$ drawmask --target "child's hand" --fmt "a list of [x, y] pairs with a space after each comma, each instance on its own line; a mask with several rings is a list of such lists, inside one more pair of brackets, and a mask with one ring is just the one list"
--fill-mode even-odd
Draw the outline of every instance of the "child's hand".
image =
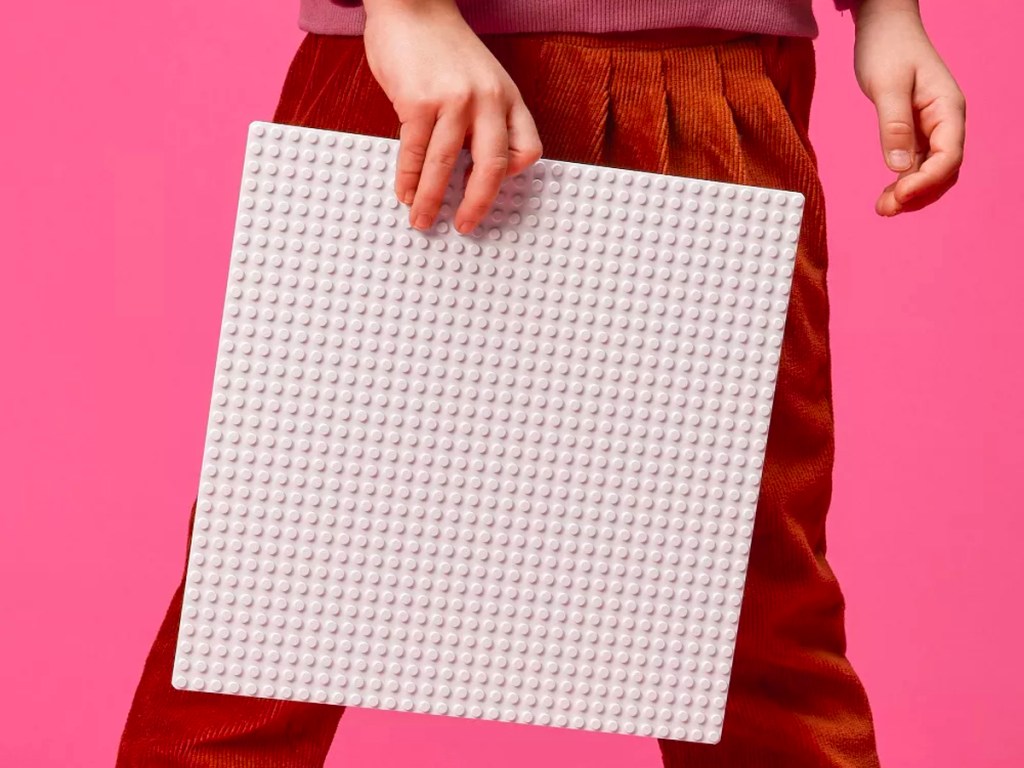
[[876, 211], [883, 217], [920, 209], [934, 202], [956, 183], [963, 156], [965, 133], [965, 99], [957, 84], [928, 38], [921, 22], [916, 0], [863, 0], [856, 11], [855, 73], [861, 89], [876, 104], [882, 148], [888, 168], [899, 173], [898, 179], [884, 189], [876, 204]]
[[504, 177], [519, 173], [539, 159], [542, 149], [536, 126], [512, 79], [466, 23], [453, 0], [365, 0], [367, 19], [364, 36], [369, 67], [394, 106], [401, 124], [396, 186], [397, 198], [410, 206], [410, 223], [420, 229], [430, 228], [438, 212], [454, 165], [468, 135], [472, 164], [464, 197], [456, 213], [455, 226], [462, 233], [470, 232], [489, 211]]

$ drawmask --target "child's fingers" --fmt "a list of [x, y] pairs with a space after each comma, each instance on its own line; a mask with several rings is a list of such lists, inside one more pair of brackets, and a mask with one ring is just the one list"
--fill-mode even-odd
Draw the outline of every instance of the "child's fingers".
[[508, 175], [515, 175], [522, 172], [540, 159], [543, 149], [535, 122], [529, 110], [521, 99], [517, 99], [509, 112], [507, 123], [509, 150], [509, 160]]
[[507, 173], [509, 165], [509, 137], [505, 118], [502, 110], [489, 108], [478, 114], [472, 129], [470, 148], [473, 161], [464, 196], [455, 218], [456, 229], [463, 234], [470, 232], [489, 211], [499, 191], [501, 183]]
[[924, 159], [927, 155], [927, 138], [920, 129], [919, 123], [915, 120], [914, 149], [912, 155], [913, 159], [909, 168], [898, 173], [897, 178], [885, 187], [876, 204], [876, 211], [882, 216], [891, 216], [902, 212], [903, 208], [896, 196], [896, 190], [901, 180], [914, 175], [919, 169]]
[[922, 209], [935, 202], [957, 183], [958, 173], [938, 187], [918, 194], [899, 203], [895, 192], [899, 179], [885, 188], [876, 203], [876, 210], [880, 215], [887, 216], [911, 212]]
[[423, 113], [408, 121], [402, 123], [399, 136], [400, 142], [396, 172], [395, 187], [396, 195], [403, 204], [411, 205], [418, 186], [435, 120], [435, 115]]
[[880, 139], [884, 160], [890, 169], [897, 172], [908, 170], [913, 166], [915, 145], [915, 120], [911, 96], [912, 82], [902, 83], [898, 82], [892, 84], [882, 91], [874, 100], [878, 116]]
[[417, 229], [429, 229], [441, 207], [451, 174], [456, 164], [463, 146], [468, 126], [467, 112], [461, 109], [454, 109], [446, 112], [442, 112], [434, 126], [426, 152], [420, 177], [410, 211], [410, 221]]
[[902, 178], [905, 178], [916, 171], [916, 168], [900, 173], [897, 179], [892, 182], [885, 187], [879, 197], [876, 203], [876, 209], [877, 213], [883, 216], [893, 216], [903, 211], [902, 207], [896, 198], [895, 193], [896, 186]]
[[930, 129], [930, 135], [921, 138], [920, 143], [927, 149], [918, 153], [920, 160], [910, 172], [901, 173], [899, 178], [885, 189], [876, 204], [877, 213], [887, 216], [921, 209], [941, 198], [957, 182], [963, 157], [964, 129], [962, 113], [958, 121], [955, 110], [951, 115], [931, 115], [923, 119], [925, 131]]
[[929, 152], [917, 172], [899, 181], [894, 192], [899, 203], [904, 204], [911, 199], [921, 196], [930, 196], [938, 192], [943, 192], [954, 184], [963, 159], [965, 132], [965, 122], [962, 110], [952, 104], [943, 106], [938, 115], [938, 121], [932, 128], [928, 137]]
[[899, 204], [901, 213], [910, 212], [922, 209], [937, 201], [957, 183], [959, 173], [955, 174], [940, 186], [930, 189], [926, 192], [922, 192]]

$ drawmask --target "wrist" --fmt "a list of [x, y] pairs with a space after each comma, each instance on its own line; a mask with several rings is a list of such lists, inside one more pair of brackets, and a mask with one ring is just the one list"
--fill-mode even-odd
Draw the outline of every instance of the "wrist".
[[861, 0], [850, 8], [855, 25], [858, 27], [875, 19], [909, 15], [920, 20], [919, 0]]
[[456, 0], [362, 0], [368, 18], [379, 16], [391, 16], [397, 14], [413, 14], [445, 12], [452, 12], [459, 13]]

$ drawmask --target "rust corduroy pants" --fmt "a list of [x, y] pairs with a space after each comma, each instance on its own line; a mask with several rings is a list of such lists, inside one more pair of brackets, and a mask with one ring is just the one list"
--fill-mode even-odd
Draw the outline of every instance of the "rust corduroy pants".
[[[535, 34], [488, 37], [486, 41], [517, 83], [536, 120], [547, 157], [800, 191], [807, 199], [786, 328], [722, 741], [714, 746], [662, 741], [665, 766], [693, 768], [870, 768], [877, 765], [872, 721], [864, 691], [845, 656], [844, 599], [826, 559], [825, 521], [831, 495], [834, 444], [824, 203], [807, 127], [815, 75], [814, 47], [810, 39], [741, 35], [694, 29], [611, 35]], [[322, 765], [344, 709], [336, 706], [178, 691], [170, 683], [183, 586], [179, 585], [146, 663], [121, 742], [118, 767], [196, 766], [302, 768]], [[309, 35], [302, 43], [288, 73], [275, 118], [277, 122], [396, 137], [399, 127], [391, 106], [369, 72], [360, 38]]]

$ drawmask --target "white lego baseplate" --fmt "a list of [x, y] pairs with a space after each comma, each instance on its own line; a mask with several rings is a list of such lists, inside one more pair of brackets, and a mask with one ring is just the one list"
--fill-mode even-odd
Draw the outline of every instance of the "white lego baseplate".
[[463, 174], [459, 168], [433, 233], [413, 231], [393, 192], [397, 141], [259, 122], [250, 127], [174, 671], [173, 686], [189, 690], [438, 714], [712, 743], [720, 738], [803, 205], [798, 193], [546, 160], [505, 183], [492, 215], [470, 237], [456, 233], [450, 222]]

